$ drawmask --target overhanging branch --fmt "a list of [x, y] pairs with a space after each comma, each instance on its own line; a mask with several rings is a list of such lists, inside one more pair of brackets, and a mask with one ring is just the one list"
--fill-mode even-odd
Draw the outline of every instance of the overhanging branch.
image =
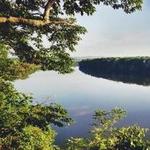
[[63, 24], [68, 26], [72, 26], [73, 24], [72, 22], [66, 19], [60, 19], [52, 20], [36, 19], [28, 19], [20, 17], [0, 17], [0, 24], [9, 23], [17, 25], [17, 24], [19, 25], [23, 24], [21, 25], [28, 25], [38, 27], [48, 25], [58, 25]]
[[22, 17], [14, 17], [16, 16], [5, 17], [1, 16], [0, 19], [0, 24], [8, 23], [18, 25], [26, 25], [38, 27], [48, 25], [57, 25], [64, 24], [62, 25], [72, 26], [73, 24], [73, 22], [66, 19], [57, 18], [52, 20], [50, 20], [50, 11], [53, 5], [56, 1], [57, 0], [48, 0], [47, 5], [46, 3], [45, 9], [43, 14], [43, 18], [36, 19], [32, 18], [34, 19], [30, 18], [30, 19]]

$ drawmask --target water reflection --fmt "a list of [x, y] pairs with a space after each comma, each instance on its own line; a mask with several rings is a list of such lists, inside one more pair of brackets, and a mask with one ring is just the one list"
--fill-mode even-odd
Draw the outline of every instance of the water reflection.
[[90, 75], [94, 77], [108, 79], [108, 80], [112, 80], [121, 82], [130, 84], [134, 84], [146, 86], [150, 86], [150, 76], [149, 74], [133, 73], [124, 74], [123, 72], [115, 72], [117, 71], [106, 72], [100, 69], [94, 69], [89, 67], [85, 67], [79, 66], [80, 71], [84, 72], [86, 74]]
[[120, 82], [116, 82], [100, 78], [97, 78], [81, 73], [77, 67], [74, 72], [70, 74], [63, 75], [48, 71], [44, 72], [38, 72], [34, 74], [29, 78], [25, 80], [19, 80], [15, 82], [16, 88], [21, 91], [27, 93], [33, 93], [34, 98], [34, 102], [42, 103], [47, 104], [54, 102], [58, 103], [64, 106], [69, 112], [71, 116], [76, 122], [75, 124], [69, 127], [63, 128], [57, 128], [58, 135], [57, 140], [59, 143], [63, 142], [65, 138], [72, 136], [86, 136], [89, 132], [92, 122], [92, 116], [95, 109], [100, 108], [109, 110], [115, 107], [119, 107], [123, 108], [127, 110], [128, 114], [126, 119], [121, 121], [119, 125], [126, 125], [130, 124], [137, 123], [144, 127], [150, 127], [150, 116], [149, 118], [150, 110], [150, 87], [139, 86], [132, 84], [125, 84]]

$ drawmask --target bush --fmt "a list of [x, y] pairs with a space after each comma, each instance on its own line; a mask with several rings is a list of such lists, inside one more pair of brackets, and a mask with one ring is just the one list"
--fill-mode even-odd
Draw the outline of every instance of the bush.
[[95, 121], [94, 122], [93, 129], [91, 130], [91, 134], [89, 138], [72, 138], [68, 141], [67, 146], [67, 150], [149, 150], [150, 148], [149, 140], [145, 140], [145, 135], [148, 129], [145, 129], [135, 125], [127, 127], [117, 128], [114, 127], [114, 124], [124, 117], [125, 113], [122, 109], [120, 109], [116, 108], [109, 112], [105, 111], [99, 110], [96, 111], [94, 117]]

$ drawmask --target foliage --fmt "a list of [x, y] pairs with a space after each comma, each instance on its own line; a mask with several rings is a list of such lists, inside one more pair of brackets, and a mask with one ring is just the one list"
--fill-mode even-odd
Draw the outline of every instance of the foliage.
[[23, 150], [31, 150], [35, 149], [44, 150], [53, 150], [60, 149], [54, 144], [55, 136], [56, 135], [54, 130], [50, 129], [48, 131], [44, 131], [37, 127], [31, 126], [27, 126], [21, 130], [23, 131], [21, 132], [17, 132], [15, 136], [8, 136], [4, 139], [5, 138], [1, 139], [2, 144], [1, 145], [1, 149], [4, 150], [2, 149], [12, 150], [14, 147], [14, 149]]
[[[87, 1], [81, 0], [1, 0], [0, 3], [0, 115], [0, 149], [5, 150], [39, 150], [48, 150], [59, 149], [54, 143], [55, 139], [55, 133], [51, 128], [51, 124], [59, 126], [69, 125], [72, 121], [67, 112], [62, 106], [56, 104], [44, 105], [39, 104], [33, 105], [32, 101], [32, 97], [26, 95], [15, 90], [10, 80], [12, 81], [21, 78], [26, 78], [30, 74], [39, 69], [46, 70], [54, 70], [63, 73], [67, 73], [73, 70], [72, 66], [74, 65], [72, 58], [70, 58], [69, 52], [75, 51], [75, 47], [81, 38], [80, 35], [85, 34], [86, 30], [85, 28], [77, 24], [75, 17], [78, 13], [82, 15], [86, 14], [91, 15], [95, 12], [96, 6], [101, 4], [110, 6], [115, 9], [123, 9], [127, 14], [137, 10], [140, 10], [142, 5], [143, 0], [85, 0]], [[90, 149], [100, 147], [103, 145], [106, 147], [110, 146], [110, 138], [108, 138], [109, 144], [102, 134], [113, 121], [115, 121], [121, 117], [114, 111], [112, 114], [112, 120], [108, 118], [103, 122], [107, 123], [106, 128], [96, 128], [92, 130], [92, 136], [89, 147]], [[84, 139], [72, 139], [68, 148], [72, 150], [72, 143], [76, 142], [75, 149], [86, 149], [85, 143], [88, 145]], [[102, 129], [100, 138], [103, 138], [102, 144], [99, 139], [96, 143], [98, 134], [97, 129]], [[95, 118], [97, 122], [100, 119]], [[117, 141], [112, 145], [115, 146]], [[46, 42], [42, 42], [44, 38]], [[118, 138], [121, 133], [118, 133]], [[46, 15], [48, 11], [48, 16]]]
[[71, 138], [68, 142], [67, 146], [68, 145], [67, 149], [70, 150], [146, 150], [150, 149], [150, 145], [148, 140], [146, 140], [145, 135], [146, 131], [148, 130], [135, 125], [127, 127], [118, 128], [114, 127], [114, 124], [124, 117], [125, 113], [122, 109], [120, 109], [116, 108], [109, 112], [105, 111], [99, 110], [96, 111], [94, 117], [95, 121], [92, 131], [91, 129], [91, 134], [89, 138], [83, 139], [85, 138]]
[[[141, 10], [142, 6], [143, 0], [12, 0], [14, 1], [6, 0], [0, 0], [0, 43], [4, 42], [9, 48], [14, 50], [14, 55], [19, 56], [20, 60], [24, 61], [28, 63], [33, 63], [41, 65], [41, 69], [55, 70], [62, 73], [66, 73], [72, 71], [73, 61], [70, 57], [69, 51], [75, 51], [75, 46], [79, 43], [77, 42], [81, 39], [80, 35], [85, 34], [86, 30], [85, 28], [77, 24], [76, 19], [76, 14], [87, 15], [92, 15], [96, 10], [96, 6], [100, 5], [110, 6], [115, 9], [121, 9], [127, 13], [131, 13], [137, 10]], [[46, 24], [42, 26], [36, 26], [36, 24], [32, 25], [31, 22], [38, 21], [44, 22], [45, 13], [48, 3], [50, 3], [49, 13], [47, 17], [49, 21], [53, 21], [53, 24]], [[2, 21], [6, 19], [10, 19], [10, 17], [16, 17], [16, 20], [8, 21], [4, 22]], [[31, 19], [25, 22], [21, 21], [24, 19]], [[18, 18], [21, 23], [15, 22]], [[60, 24], [59, 21], [65, 22]], [[72, 23], [68, 25], [68, 21]], [[42, 42], [44, 38], [46, 42]]]
[[[0, 140], [2, 145], [2, 149], [6, 149], [13, 148], [17, 147], [18, 139], [20, 140], [22, 137], [30, 136], [30, 134], [25, 135], [27, 131], [34, 130], [32, 131], [36, 130], [38, 131], [40, 135], [39, 139], [43, 137], [44, 138], [52, 138], [49, 142], [54, 140], [53, 132], [51, 132], [50, 124], [53, 124], [61, 127], [62, 126], [70, 124], [72, 120], [68, 115], [66, 110], [62, 107], [61, 106], [56, 104], [52, 104], [48, 106], [44, 106], [39, 104], [35, 105], [32, 104], [31, 97], [24, 94], [16, 91], [11, 83], [2, 79], [0, 79], [0, 130]], [[27, 144], [31, 142], [32, 143], [32, 133], [31, 131], [31, 136], [27, 142]], [[33, 145], [36, 144], [37, 143], [33, 143]], [[38, 142], [38, 140], [34, 142]]]
[[8, 49], [5, 45], [1, 43], [0, 46], [0, 77], [6, 80], [10, 80], [21, 79], [27, 78], [29, 74], [31, 74], [40, 68], [39, 66], [33, 64], [25, 63], [20, 61], [16, 58], [9, 58], [8, 53]]
[[150, 73], [150, 57], [109, 57], [107, 58], [100, 58], [83, 60], [78, 63], [79, 67], [80, 70], [85, 73], [95, 77], [100, 77], [111, 80], [124, 82], [125, 83], [129, 83], [147, 86], [150, 85], [150, 77], [149, 79]]
[[59, 148], [54, 145], [55, 139], [55, 134], [54, 130], [50, 129], [47, 131], [43, 131], [39, 128], [37, 127], [29, 126], [24, 128], [22, 134], [21, 132], [20, 138], [17, 142], [19, 146], [18, 149], [27, 150], [39, 149], [40, 150], [51, 150], [55, 149], [55, 150]]

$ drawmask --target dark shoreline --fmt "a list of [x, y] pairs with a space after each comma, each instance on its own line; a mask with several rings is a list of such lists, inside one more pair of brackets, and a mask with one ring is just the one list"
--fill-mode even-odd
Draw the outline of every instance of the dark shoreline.
[[131, 83], [140, 85], [149, 86], [150, 84], [150, 57], [123, 57], [125, 58], [117, 57], [107, 57], [109, 58], [105, 58], [89, 59], [83, 60], [79, 62], [79, 70], [89, 75], [99, 78], [103, 78], [116, 81], [120, 81], [126, 83]]

